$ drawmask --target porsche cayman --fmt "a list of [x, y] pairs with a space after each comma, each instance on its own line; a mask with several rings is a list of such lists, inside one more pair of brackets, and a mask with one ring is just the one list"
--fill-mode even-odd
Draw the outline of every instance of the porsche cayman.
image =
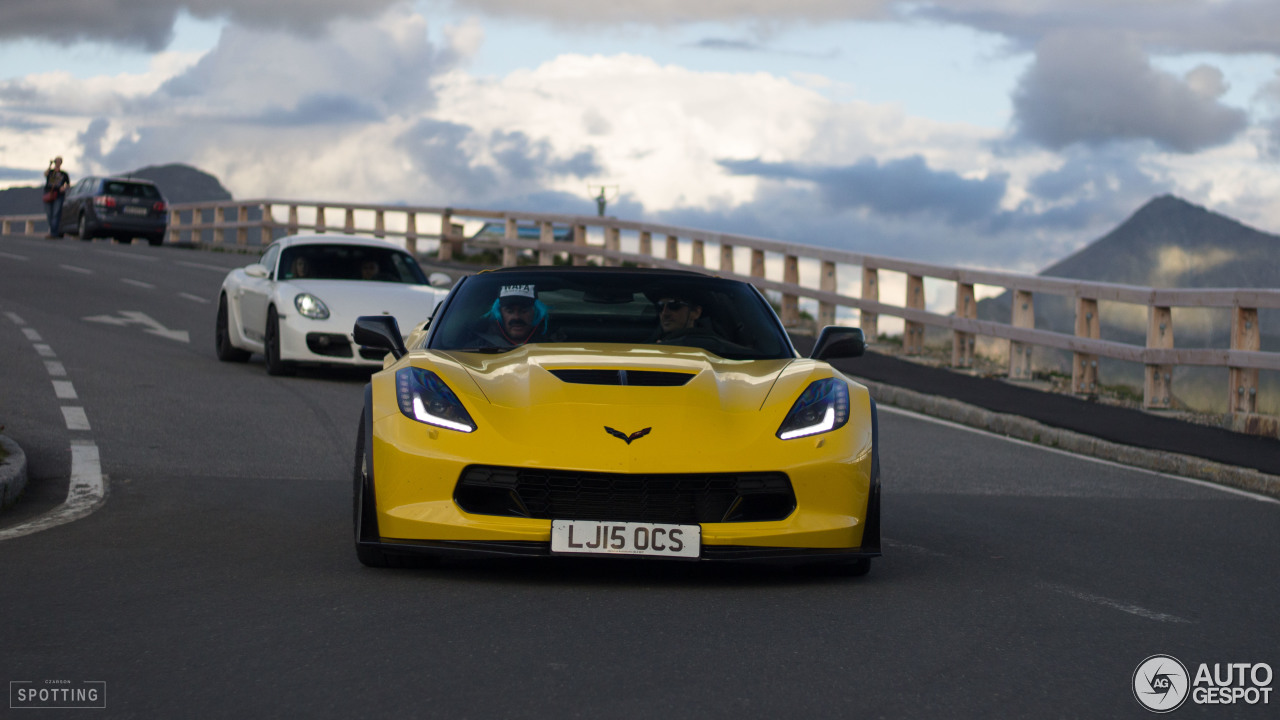
[[880, 550], [880, 493], [876, 408], [866, 388], [833, 368], [828, 359], [861, 355], [866, 344], [857, 328], [825, 327], [809, 357], [800, 357], [765, 296], [749, 283], [692, 272], [642, 269], [538, 267], [486, 271], [460, 280], [429, 322], [403, 340], [394, 318], [365, 316], [355, 322], [355, 342], [390, 353], [366, 387], [354, 465], [353, 508], [356, 555], [365, 566], [402, 566], [454, 555], [629, 557], [718, 561], [837, 562], [853, 574], [865, 573]]
[[259, 262], [231, 271], [224, 279], [219, 295], [215, 331], [216, 354], [221, 361], [246, 362], [254, 352], [263, 354], [267, 371], [274, 375], [292, 374], [299, 363], [380, 367], [385, 352], [364, 348], [352, 343], [351, 332], [356, 317], [379, 314], [396, 318], [407, 331], [427, 319], [448, 291], [432, 284], [447, 285], [452, 281], [446, 274], [435, 274], [429, 279], [412, 255], [390, 242], [374, 237], [319, 235], [285, 237], [268, 246]]

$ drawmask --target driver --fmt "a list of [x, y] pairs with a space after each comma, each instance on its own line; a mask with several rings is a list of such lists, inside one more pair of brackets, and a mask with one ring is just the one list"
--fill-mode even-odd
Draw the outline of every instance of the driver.
[[487, 326], [476, 333], [480, 346], [517, 346], [547, 340], [549, 309], [537, 298], [535, 285], [530, 284], [502, 285], [497, 296], [490, 308], [482, 317], [488, 321]]

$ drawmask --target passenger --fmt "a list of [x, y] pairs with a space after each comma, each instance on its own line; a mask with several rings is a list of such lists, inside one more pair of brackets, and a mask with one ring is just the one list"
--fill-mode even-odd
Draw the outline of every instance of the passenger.
[[292, 262], [290, 273], [290, 277], [294, 279], [306, 278], [310, 276], [311, 272], [310, 265], [306, 257], [299, 255]]
[[501, 286], [498, 297], [482, 318], [487, 321], [486, 326], [475, 333], [475, 345], [479, 347], [495, 347], [518, 346], [533, 342], [554, 340], [548, 337], [549, 310], [537, 297], [535, 286], [530, 284]]
[[362, 263], [361, 270], [361, 280], [377, 280], [380, 272], [380, 265], [375, 259], [367, 259]]

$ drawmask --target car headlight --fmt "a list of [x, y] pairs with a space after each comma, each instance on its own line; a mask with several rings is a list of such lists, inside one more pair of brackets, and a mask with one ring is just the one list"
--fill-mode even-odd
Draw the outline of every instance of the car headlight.
[[320, 299], [308, 293], [301, 293], [295, 297], [294, 303], [297, 309], [303, 316], [314, 319], [327, 319], [330, 315], [329, 309]]
[[401, 412], [411, 419], [427, 424], [467, 433], [474, 431], [477, 426], [454, 393], [435, 373], [421, 368], [410, 367], [397, 370], [396, 377], [397, 398]]
[[787, 440], [829, 432], [845, 425], [849, 417], [849, 397], [847, 384], [835, 377], [812, 382], [795, 402], [776, 433], [780, 439]]

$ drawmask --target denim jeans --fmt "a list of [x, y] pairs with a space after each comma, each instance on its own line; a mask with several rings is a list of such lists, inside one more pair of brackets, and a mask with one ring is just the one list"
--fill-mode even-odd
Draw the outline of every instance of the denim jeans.
[[60, 229], [61, 217], [64, 199], [61, 195], [52, 202], [45, 204], [47, 221], [49, 226], [49, 234], [55, 237], [63, 237]]

